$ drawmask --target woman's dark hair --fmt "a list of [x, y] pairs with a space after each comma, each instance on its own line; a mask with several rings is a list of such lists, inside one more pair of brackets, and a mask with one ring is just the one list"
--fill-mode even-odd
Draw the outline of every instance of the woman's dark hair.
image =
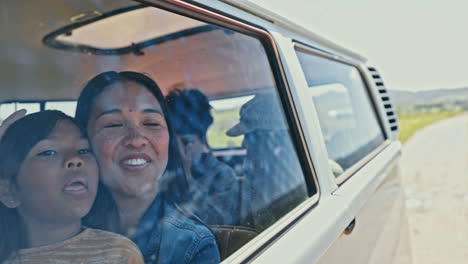
[[[63, 120], [68, 120], [78, 126], [84, 136], [84, 131], [73, 118], [59, 111], [53, 110], [47, 110], [28, 115], [14, 122], [6, 131], [0, 141], [0, 179], [4, 184], [7, 183], [10, 188], [17, 188], [17, 176], [21, 165], [27, 155], [34, 146], [40, 141], [47, 138], [56, 126], [57, 122]], [[4, 261], [13, 253], [20, 249], [27, 247], [27, 234], [20, 216], [15, 208], [9, 208], [0, 202], [0, 264]]]
[[191, 89], [181, 90], [177, 89], [172, 91], [166, 96], [166, 100], [173, 122], [176, 133], [181, 135], [192, 134], [196, 134], [202, 139], [206, 140], [206, 134], [209, 127], [213, 122], [213, 118], [210, 112], [211, 106], [207, 97], [200, 91], [196, 89]]
[[[181, 161], [176, 135], [171, 122], [170, 115], [162, 92], [154, 80], [142, 73], [129, 71], [117, 72], [111, 71], [101, 73], [94, 77], [86, 84], [81, 93], [78, 100], [76, 110], [75, 117], [82, 126], [87, 128], [94, 102], [97, 96], [101, 94], [106, 88], [114, 84], [130, 81], [144, 86], [157, 100], [161, 107], [168, 127], [169, 137], [169, 157], [166, 172], [161, 180], [162, 194], [166, 201], [177, 203], [182, 203], [187, 197], [188, 184], [185, 175], [181, 166]], [[85, 223], [92, 227], [116, 231], [111, 226], [118, 225], [115, 221], [117, 209], [109, 191], [103, 184], [100, 184], [96, 201], [90, 213], [85, 219]], [[106, 211], [107, 217], [102, 217], [101, 212]]]

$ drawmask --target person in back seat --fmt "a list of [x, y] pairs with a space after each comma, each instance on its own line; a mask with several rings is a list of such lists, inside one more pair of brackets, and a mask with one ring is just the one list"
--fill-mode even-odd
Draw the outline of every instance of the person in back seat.
[[258, 94], [241, 107], [239, 123], [227, 131], [228, 136], [236, 136], [245, 135], [242, 144], [247, 150], [247, 155], [245, 165], [245, 185], [243, 185], [243, 200], [251, 205], [247, 215], [242, 216], [252, 218], [253, 227], [258, 230], [265, 229], [307, 197], [306, 185], [297, 156], [291, 141], [287, 125], [278, 100], [274, 94]]
[[207, 141], [207, 131], [213, 122], [213, 118], [210, 112], [211, 108], [208, 98], [201, 92], [196, 89], [184, 89], [186, 90], [175, 89], [166, 96], [166, 100], [178, 139], [186, 174], [191, 176], [189, 179], [190, 197], [188, 207], [207, 224], [212, 225], [232, 225], [236, 224], [238, 220], [239, 196], [239, 188], [237, 176], [232, 168], [215, 157]]

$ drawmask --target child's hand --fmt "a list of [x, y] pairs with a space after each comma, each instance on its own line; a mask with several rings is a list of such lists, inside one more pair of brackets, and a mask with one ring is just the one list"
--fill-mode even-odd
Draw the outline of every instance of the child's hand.
[[21, 109], [13, 113], [4, 120], [0, 126], [0, 140], [5, 132], [9, 126], [17, 120], [21, 118], [26, 115], [26, 109]]

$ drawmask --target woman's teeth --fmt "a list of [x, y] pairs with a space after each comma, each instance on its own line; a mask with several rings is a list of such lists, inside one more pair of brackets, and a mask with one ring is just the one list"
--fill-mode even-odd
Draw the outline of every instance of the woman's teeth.
[[147, 163], [148, 162], [144, 159], [140, 159], [142, 158], [138, 159], [131, 159], [124, 161], [124, 164], [131, 165], [142, 165]]

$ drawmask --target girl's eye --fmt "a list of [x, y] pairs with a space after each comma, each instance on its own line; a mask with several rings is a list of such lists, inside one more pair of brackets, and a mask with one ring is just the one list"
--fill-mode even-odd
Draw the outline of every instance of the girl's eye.
[[77, 152], [81, 155], [84, 155], [92, 153], [92, 150], [90, 148], [84, 148], [86, 149], [81, 149]]
[[43, 151], [37, 154], [39, 156], [52, 156], [58, 153], [56, 152], [58, 151], [52, 150], [46, 150], [44, 151]]
[[104, 128], [111, 128], [120, 127], [124, 126], [121, 124], [116, 123], [112, 124], [109, 124], [104, 126]]

